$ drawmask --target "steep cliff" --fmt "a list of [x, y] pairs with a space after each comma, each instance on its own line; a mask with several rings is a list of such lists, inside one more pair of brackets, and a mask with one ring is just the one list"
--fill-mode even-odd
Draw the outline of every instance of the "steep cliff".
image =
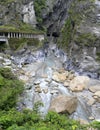
[[36, 21], [35, 13], [34, 9], [33, 0], [23, 0], [17, 1], [19, 0], [14, 0], [8, 1], [10, 0], [3, 0], [5, 1], [1, 1], [0, 4], [0, 25], [6, 25], [13, 26], [17, 28], [21, 26], [23, 26], [23, 24], [29, 24], [33, 26], [31, 27], [35, 27], [37, 22]]
[[44, 24], [47, 30], [47, 34], [49, 35], [56, 34], [60, 33], [60, 31], [65, 22], [66, 18], [67, 20], [68, 15], [68, 11], [73, 0], [66, 0], [68, 1], [64, 0], [53, 0], [55, 1], [51, 0], [52, 1], [47, 0], [47, 5], [48, 9], [47, 7], [43, 12], [44, 12], [43, 15], [43, 26]]
[[[82, 73], [87, 72], [87, 75], [91, 77], [99, 78], [100, 74], [100, 61], [99, 63], [100, 57], [100, 16], [99, 12], [100, 8], [100, 1], [96, 0], [88, 0], [90, 1], [83, 0], [85, 1], [79, 0], [74, 0], [76, 1], [71, 0], [65, 1], [67, 0], [57, 0], [51, 1], [47, 0], [46, 3], [46, 8], [42, 10], [42, 18], [43, 20], [42, 25], [44, 25], [47, 30], [47, 36], [52, 36], [57, 40], [53, 41], [56, 42], [60, 48], [62, 48], [67, 51], [68, 56], [71, 60], [74, 67], [74, 69], [76, 69]], [[67, 69], [70, 69], [70, 67], [67, 67]]]
[[100, 16], [99, 12], [100, 8], [100, 1], [96, 0], [88, 0], [90, 1], [83, 0], [85, 1], [79, 0], [28, 0], [19, 0], [21, 1], [13, 0], [5, 0], [0, 2], [0, 28], [6, 25], [7, 29], [10, 25], [10, 28], [14, 27], [17, 28], [21, 28], [21, 30], [28, 28], [32, 29], [36, 27], [40, 29], [44, 29], [46, 32], [48, 37], [50, 41], [51, 39], [52, 38], [48, 36], [53, 36], [58, 46], [66, 50], [68, 54], [68, 56], [72, 61], [74, 66], [78, 69], [82, 68], [82, 72], [84, 71], [88, 71], [97, 74], [96, 78], [99, 74], [100, 72], [100, 62], [99, 64], [100, 56], [100, 43], [99, 45], [100, 37], [99, 39], [100, 33], [100, 26], [99, 28], [100, 22]]
[[[100, 57], [100, 19], [99, 13], [100, 7], [100, 1], [97, 0], [92, 2], [91, 1], [85, 1], [83, 2], [81, 1], [73, 5], [72, 6], [69, 11], [69, 22], [68, 20], [66, 21], [67, 23], [62, 32], [62, 38], [61, 43], [62, 41], [63, 48], [67, 48], [67, 52], [69, 57], [72, 61], [74, 65], [77, 69], [81, 71], [81, 73], [88, 72], [87, 75], [89, 75], [91, 78], [94, 74], [95, 79], [97, 76], [99, 79], [100, 75], [100, 61], [99, 63]], [[71, 19], [73, 19], [75, 23], [74, 29], [71, 25]], [[65, 32], [66, 30], [67, 34], [65, 34]]]

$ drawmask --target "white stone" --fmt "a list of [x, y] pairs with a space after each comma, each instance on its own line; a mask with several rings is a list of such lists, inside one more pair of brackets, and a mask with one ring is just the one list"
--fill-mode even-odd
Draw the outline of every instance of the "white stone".
[[36, 19], [35, 12], [34, 8], [33, 1], [28, 4], [23, 6], [23, 22], [30, 24], [35, 27], [37, 22]]
[[11, 60], [7, 59], [4, 59], [4, 63], [3, 64], [4, 66], [8, 66], [11, 65]]
[[89, 87], [89, 90], [94, 93], [97, 91], [100, 91], [100, 85], [97, 85]]
[[77, 106], [77, 97], [68, 96], [64, 95], [60, 95], [58, 96], [53, 100], [52, 100], [50, 108], [51, 111], [56, 111], [58, 113], [65, 113], [66, 112], [70, 114], [74, 112], [76, 110]]
[[100, 97], [100, 91], [98, 91], [94, 93], [94, 96]]
[[90, 79], [86, 76], [78, 76], [74, 78], [70, 83], [70, 90], [75, 92], [79, 92], [84, 90], [87, 86], [89, 82]]

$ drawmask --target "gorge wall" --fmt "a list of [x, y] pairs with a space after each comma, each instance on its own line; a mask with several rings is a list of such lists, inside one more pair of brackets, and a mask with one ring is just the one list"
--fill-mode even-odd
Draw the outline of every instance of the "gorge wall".
[[[100, 32], [99, 23], [100, 25], [99, 13], [100, 1], [96, 1], [96, 3], [90, 0], [88, 1], [84, 0], [19, 0], [21, 1], [13, 0], [2, 0], [0, 3], [0, 10], [1, 16], [0, 20], [1, 24], [0, 29], [5, 31], [4, 27], [12, 29], [12, 27], [18, 28], [23, 27], [24, 29], [28, 26], [30, 26], [31, 30], [38, 29], [43, 29], [45, 34], [45, 40], [41, 43], [47, 43], [42, 45], [38, 39], [33, 39], [13, 38], [9, 39], [9, 49], [6, 48], [5, 52], [3, 47], [2, 49], [3, 44], [0, 44], [0, 68], [4, 67], [4, 70], [8, 67], [18, 78], [24, 82], [25, 86], [25, 90], [19, 97], [16, 108], [20, 111], [25, 108], [31, 109], [35, 109], [35, 103], [43, 103], [43, 106], [40, 106], [40, 110], [41, 114], [45, 115], [49, 110], [57, 109], [57, 113], [69, 113], [70, 117], [77, 120], [89, 122], [95, 120], [100, 120], [99, 114], [100, 112], [100, 64], [99, 60], [100, 52]], [[65, 95], [67, 95], [68, 100], [69, 104], [66, 102]], [[9, 75], [7, 75], [5, 70], [4, 76], [9, 78]], [[62, 109], [64, 107], [62, 105], [68, 106], [70, 107]], [[1, 81], [3, 81], [3, 78], [0, 73]], [[18, 32], [24, 31], [21, 28]], [[26, 30], [26, 33], [30, 32], [30, 30]], [[1, 82], [1, 87], [5, 83]], [[5, 89], [0, 92], [3, 94]], [[9, 92], [5, 93], [5, 98], [8, 93]], [[62, 108], [60, 112], [58, 108]], [[55, 102], [59, 103], [56, 106]], [[83, 76], [87, 74], [89, 76]], [[56, 99], [53, 103], [53, 99]], [[25, 115], [29, 115], [26, 112]], [[55, 97], [59, 96], [59, 98]], [[7, 101], [9, 101], [6, 97]], [[63, 99], [65, 99], [63, 103]]]
[[69, 58], [74, 67], [72, 67], [72, 65], [66, 66], [66, 64], [65, 63], [65, 68], [70, 69], [74, 69], [75, 71], [77, 70], [81, 74], [85, 74], [89, 76], [89, 77], [98, 78], [100, 77], [100, 26], [100, 16], [99, 12], [100, 8], [100, 1], [96, 0], [92, 1], [94, 0], [85, 1], [79, 0], [72, 1], [74, 0], [67, 1], [63, 0], [59, 0], [51, 1], [48, 0], [46, 4], [46, 8], [42, 10], [42, 15], [41, 15], [43, 20], [42, 22], [42, 26], [46, 26], [45, 27], [47, 30], [47, 35], [50, 42], [51, 37], [49, 36], [53, 36], [54, 42], [56, 42], [60, 48], [63, 48], [67, 53]]
[[[4, 0], [6, 1], [0, 2], [0, 27], [3, 26], [14, 26], [17, 28], [24, 25], [25, 24], [32, 25], [32, 27], [35, 27], [39, 29], [44, 29], [47, 35], [47, 40], [49, 37], [49, 42], [52, 38], [49, 36], [53, 36], [54, 40], [58, 45], [59, 47], [64, 49], [67, 53], [69, 58], [72, 62], [75, 67], [76, 68], [83, 73], [85, 71], [89, 71], [88, 75], [91, 76], [90, 72], [91, 73], [96, 73], [97, 78], [100, 74], [100, 62], [99, 64], [100, 56], [100, 42], [99, 44], [100, 38], [99, 39], [100, 34], [100, 30], [99, 26], [100, 24], [99, 13], [100, 7], [99, 3], [100, 3], [98, 0], [94, 1], [90, 0], [89, 1], [75, 0], [76, 1], [70, 0], [43, 0], [39, 1], [33, 0], [20, 0], [22, 1], [12, 0], [11, 2], [8, 0]], [[69, 68], [67, 67], [66, 67], [66, 63], [64, 68]], [[35, 5], [35, 9], [34, 11], [34, 7]]]
[[6, 1], [1, 1], [0, 4], [0, 25], [8, 25], [17, 27], [21, 26], [22, 23], [26, 23], [32, 25], [34, 28], [36, 24], [36, 18], [34, 9], [33, 0], [19, 0], [21, 1], [13, 0], [14, 1], [4, 0]]
[[90, 1], [74, 0], [76, 1], [70, 0], [72, 1], [59, 0], [55, 0], [53, 4], [51, 4], [48, 0], [47, 2], [48, 8], [45, 8], [43, 11], [43, 21], [42, 25], [43, 25], [46, 27], [47, 31], [47, 36], [53, 36], [54, 38], [54, 42], [56, 42], [60, 48], [63, 48], [67, 53], [69, 58], [74, 67], [72, 67], [72, 65], [66, 66], [66, 64], [65, 63], [65, 68], [70, 69], [74, 69], [76, 72], [76, 70], [80, 72], [80, 74], [85, 74], [89, 76], [89, 77], [98, 78], [100, 77], [100, 26], [100, 16], [99, 12], [100, 8], [100, 1], [96, 0], [97, 1], [88, 0]]

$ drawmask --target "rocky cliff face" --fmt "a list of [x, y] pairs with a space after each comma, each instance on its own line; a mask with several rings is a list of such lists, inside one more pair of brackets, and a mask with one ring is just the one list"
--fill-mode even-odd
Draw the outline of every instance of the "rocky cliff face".
[[[75, 66], [77, 66], [78, 69], [81, 70], [81, 73], [88, 72], [87, 75], [91, 76], [90, 77], [94, 74], [94, 77], [100, 77], [100, 44], [100, 18], [99, 14], [100, 6], [100, 1], [96, 0], [93, 4], [92, 2], [92, 7], [91, 4], [88, 2], [86, 2], [86, 4], [83, 9], [84, 9], [83, 15], [80, 16], [82, 16], [82, 20], [80, 20], [80, 24], [76, 23], [75, 27], [75, 31], [73, 35], [74, 35], [67, 49], [68, 54]], [[86, 7], [90, 6], [89, 7], [89, 8]]]
[[72, 1], [60, 0], [51, 1], [47, 0], [48, 10], [46, 9], [44, 10], [43, 15], [43, 23], [47, 29], [47, 35], [49, 36], [51, 35], [55, 37], [57, 42], [59, 46], [65, 49], [65, 47], [69, 58], [70, 60], [71, 58], [71, 62], [73, 65], [73, 67], [69, 65], [70, 66], [67, 65], [66, 69], [74, 69], [76, 72], [76, 70], [80, 72], [80, 74], [84, 74], [86, 71], [88, 76], [98, 78], [100, 77], [100, 61], [99, 63], [100, 57], [100, 26], [99, 28], [100, 22], [100, 16], [99, 12], [100, 8], [100, 1], [96, 0], [94, 2], [90, 0], [88, 1], [82, 1], [74, 0], [76, 1], [70, 0]]
[[67, 0], [57, 0], [51, 1], [47, 0], [47, 8], [44, 9], [42, 13], [43, 23], [47, 30], [47, 36], [54, 36], [58, 41], [56, 40], [60, 47], [67, 48], [68, 57], [71, 59], [74, 67], [68, 67], [67, 65], [67, 69], [72, 69], [72, 68], [78, 71], [82, 74], [87, 71], [87, 75], [91, 77], [99, 78], [100, 76], [100, 61], [99, 63], [100, 57], [100, 26], [99, 28], [100, 22], [100, 16], [99, 12], [100, 8], [100, 1], [96, 0], [94, 2], [90, 0], [88, 1], [82, 1], [74, 0], [76, 1], [71, 0], [65, 1]]
[[36, 19], [34, 9], [33, 0], [21, 0], [19, 1], [15, 0], [11, 2], [10, 2], [6, 0], [5, 2], [0, 2], [0, 25], [11, 25], [20, 26], [20, 25], [22, 22], [30, 24], [34, 27], [35, 27], [36, 23]]
[[[62, 110], [56, 111], [61, 113], [66, 112], [70, 113], [74, 111], [76, 112], [71, 115], [72, 118], [80, 120], [83, 119], [87, 121], [94, 120], [98, 120], [100, 119], [99, 115], [100, 111], [100, 84], [99, 80], [93, 80], [86, 76], [76, 76], [79, 74], [85, 72], [88, 76], [92, 76], [100, 78], [99, 73], [100, 69], [100, 65], [97, 59], [98, 53], [100, 56], [100, 43], [99, 45], [100, 37], [100, 31], [99, 26], [100, 22], [99, 17], [99, 11], [100, 1], [96, 1], [96, 6], [94, 3], [91, 5], [90, 1], [76, 0], [46, 0], [46, 7], [41, 10], [41, 16], [43, 20], [41, 26], [45, 26], [47, 28], [47, 32], [48, 36], [51, 35], [57, 39], [56, 44], [60, 41], [59, 45], [66, 50], [67, 54], [62, 50], [57, 48], [58, 46], [50, 44], [41, 49], [35, 49], [30, 43], [30, 46], [25, 44], [24, 49], [15, 55], [9, 56], [5, 54], [0, 53], [0, 67], [10, 67], [15, 74], [25, 83], [25, 90], [20, 101], [19, 101], [17, 109], [21, 110], [23, 108], [28, 108], [33, 109], [34, 103], [38, 101], [43, 102], [43, 106], [40, 111], [44, 114], [46, 114], [49, 108], [51, 102], [51, 107], [57, 110], [58, 106], [59, 105], [54, 103], [53, 99], [58, 96], [60, 97], [55, 99], [57, 103], [59, 99], [60, 103], [67, 104], [68, 107], [64, 106], [59, 106]], [[33, 0], [22, 0], [20, 1], [14, 0], [10, 3], [5, 3], [0, 4], [0, 23], [4, 25], [8, 24], [17, 26], [21, 23], [28, 23], [32, 25], [36, 25], [36, 19], [34, 13]], [[73, 98], [69, 96], [74, 96], [78, 98], [78, 102], [74, 97], [75, 101], [73, 104]], [[75, 70], [75, 74], [73, 71], [66, 71], [65, 68], [71, 70]], [[69, 95], [67, 101], [66, 103], [65, 95]], [[75, 109], [71, 111], [70, 106]], [[64, 100], [60, 101], [59, 98], [64, 99]], [[49, 37], [50, 40], [53, 37]], [[12, 45], [13, 43], [15, 43], [13, 40]], [[62, 98], [60, 95], [63, 95]], [[34, 41], [31, 42], [34, 43]]]
[[43, 17], [43, 24], [46, 28], [47, 30], [47, 34], [50, 35], [54, 34], [55, 32], [56, 34], [60, 33], [61, 29], [64, 24], [66, 19], [67, 19], [68, 15], [68, 9], [69, 9], [71, 4], [73, 0], [66, 0], [68, 1], [64, 0], [50, 0], [52, 1], [47, 0], [46, 3], [47, 7], [48, 8], [44, 9], [42, 17]]
[[[41, 10], [37, 10], [38, 12], [42, 14], [40, 16], [42, 20], [41, 25], [45, 27], [47, 31], [47, 36], [52, 36], [58, 38], [59, 36], [58, 43], [60, 38], [60, 44], [59, 42], [60, 47], [67, 48], [67, 52], [69, 57], [72, 61], [74, 66], [80, 71], [83, 73], [84, 71], [88, 71], [90, 73], [96, 73], [97, 78], [99, 74], [100, 76], [100, 64], [98, 60], [100, 60], [100, 43], [99, 45], [100, 37], [100, 26], [99, 28], [100, 22], [100, 16], [99, 12], [100, 8], [100, 1], [96, 0], [94, 1], [96, 2], [91, 4], [91, 0], [87, 1], [71, 0], [43, 0], [45, 7], [43, 5], [43, 9], [41, 5]], [[36, 15], [35, 17], [36, 12], [34, 10], [34, 0], [22, 0], [20, 1], [14, 0], [11, 2], [7, 2], [9, 0], [6, 0], [6, 2], [2, 2], [0, 4], [0, 24], [3, 25], [12, 25], [17, 26], [15, 27], [21, 26], [22, 23], [27, 23], [35, 27], [37, 24]], [[38, 26], [40, 26], [39, 24], [38, 22]]]

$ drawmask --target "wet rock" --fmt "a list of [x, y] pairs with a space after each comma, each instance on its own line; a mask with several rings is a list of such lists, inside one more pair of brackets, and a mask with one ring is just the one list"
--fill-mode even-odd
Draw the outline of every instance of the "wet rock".
[[19, 76], [19, 79], [23, 81], [25, 83], [27, 83], [29, 81], [29, 77], [25, 76], [26, 75], [23, 75]]
[[52, 96], [54, 94], [58, 94], [60, 92], [57, 90], [51, 90], [50, 94], [51, 92]]
[[64, 82], [66, 79], [66, 73], [62, 73], [54, 72], [53, 75], [52, 79], [55, 81], [60, 82]]
[[72, 80], [75, 76], [74, 74], [69, 74], [68, 76], [68, 80]]
[[100, 98], [97, 97], [99, 96], [93, 96], [93, 97], [96, 101], [100, 103]]
[[91, 116], [91, 109], [89, 105], [87, 103], [82, 96], [79, 96], [78, 99], [78, 105], [76, 110], [71, 116], [72, 118], [76, 120], [81, 119], [88, 121], [90, 120], [87, 118]]
[[26, 90], [28, 90], [32, 89], [32, 85], [27, 85], [25, 86]]
[[86, 103], [91, 106], [96, 102], [95, 99], [91, 98], [93, 99], [91, 99]]
[[74, 78], [70, 83], [70, 90], [74, 92], [78, 92], [82, 91], [87, 87], [89, 80], [90, 79], [86, 76], [78, 76]]
[[60, 69], [57, 71], [60, 73], [64, 73], [65, 72], [64, 68]]
[[100, 103], [100, 91], [98, 91], [94, 93], [93, 97], [96, 101]]
[[82, 63], [80, 65], [81, 68], [87, 71], [91, 71], [89, 72], [99, 69], [99, 67], [100, 65], [96, 62], [94, 58], [90, 56], [86, 56]]
[[80, 119], [77, 120], [81, 123], [80, 124], [84, 125], [82, 124], [89, 124], [88, 121], [84, 120], [80, 118]]
[[56, 87], [54, 88], [57, 88], [59, 84], [57, 82], [53, 81], [50, 83], [50, 87], [52, 88]]
[[51, 81], [52, 80], [48, 78], [44, 80], [47, 82], [50, 83]]
[[11, 64], [11, 60], [7, 59], [4, 59], [4, 61], [3, 65], [6, 66], [10, 66]]
[[33, 71], [29, 72], [31, 71], [29, 71], [24, 74], [29, 77], [34, 77], [35, 76], [35, 72]]
[[60, 95], [53, 100], [52, 101], [50, 107], [50, 109], [48, 110], [55, 111], [58, 113], [67, 113], [71, 114], [72, 113], [76, 110], [77, 106], [77, 97], [62, 95]]
[[35, 72], [33, 70], [31, 73], [30, 71], [30, 76], [33, 77], [35, 77]]
[[39, 85], [35, 86], [35, 92], [41, 93], [42, 91]]
[[44, 88], [46, 89], [43, 89], [43, 91], [46, 95], [48, 92], [48, 88]]
[[98, 91], [94, 93], [94, 96], [100, 97], [100, 91]]
[[41, 81], [39, 80], [35, 80], [34, 83], [34, 85], [36, 85], [40, 84]]
[[22, 68], [20, 71], [20, 74], [25, 75], [25, 72]]
[[92, 117], [89, 117], [90, 120], [94, 120], [95, 118], [91, 116]]
[[0, 56], [0, 62], [4, 60], [3, 56]]
[[64, 72], [66, 75], [66, 77], [68, 77], [70, 73], [68, 71], [64, 71]]
[[96, 91], [100, 91], [100, 85], [94, 85], [96, 86], [89, 87], [89, 91], [93, 92], [94, 94]]
[[69, 84], [71, 84], [67, 81], [65, 81], [64, 84], [65, 87], [69, 87]]

